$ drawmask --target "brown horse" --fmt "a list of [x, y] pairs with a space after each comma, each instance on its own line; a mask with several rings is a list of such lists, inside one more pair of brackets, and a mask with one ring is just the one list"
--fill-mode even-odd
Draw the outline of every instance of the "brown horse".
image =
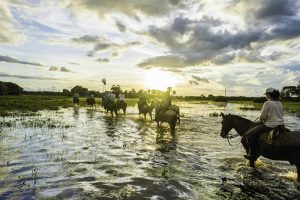
[[88, 97], [86, 100], [87, 105], [91, 108], [94, 109], [94, 106], [96, 110], [96, 102], [94, 97]]
[[171, 133], [174, 138], [175, 130], [176, 123], [179, 118], [177, 114], [172, 110], [167, 110], [167, 111], [159, 113], [156, 120], [157, 124], [157, 126], [158, 130], [163, 122], [167, 122], [169, 125], [171, 132]]
[[154, 108], [155, 104], [155, 103], [153, 100], [150, 105], [146, 103], [141, 105], [138, 105], [139, 115], [142, 114], [143, 114], [145, 119], [146, 119], [146, 116], [148, 113], [151, 119], [152, 122], [152, 112]]
[[123, 100], [119, 101], [117, 103], [117, 110], [120, 111], [118, 110], [122, 109], [124, 114], [126, 114], [127, 103]]
[[[259, 150], [257, 154], [252, 156], [251, 155], [250, 164], [251, 167], [255, 167], [254, 164], [258, 157], [261, 155], [266, 158], [274, 160], [289, 161], [291, 165], [295, 164], [297, 168], [297, 175], [298, 173], [297, 181], [300, 182], [300, 132], [294, 131], [290, 131], [287, 129], [281, 133], [277, 136], [272, 138], [270, 137], [270, 133], [264, 133], [260, 135], [257, 141], [257, 147]], [[247, 119], [243, 118], [239, 116], [229, 114], [225, 115], [221, 113], [222, 118], [223, 118], [222, 122], [221, 137], [228, 139], [234, 137], [229, 134], [230, 130], [235, 129], [239, 136], [243, 136], [248, 130], [256, 125], [255, 123]]]
[[109, 101], [109, 99], [107, 97], [103, 96], [102, 99], [102, 105], [106, 112], [107, 114], [109, 110], [110, 111], [113, 118], [114, 115], [112, 114], [115, 113], [115, 114], [118, 118], [117, 107], [117, 106], [115, 102]]

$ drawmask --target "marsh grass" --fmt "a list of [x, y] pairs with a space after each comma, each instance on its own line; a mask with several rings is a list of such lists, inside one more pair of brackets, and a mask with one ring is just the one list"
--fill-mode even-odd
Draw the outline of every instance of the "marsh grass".
[[[60, 110], [58, 109], [63, 108], [74, 107], [72, 97], [62, 96], [49, 96], [27, 95], [22, 95], [20, 96], [0, 96], [0, 116], [29, 116], [38, 115], [37, 111], [42, 110]], [[251, 101], [229, 101], [233, 103], [237, 103], [241, 104], [240, 110], [261, 110], [263, 103], [254, 103]], [[284, 101], [283, 104], [284, 110], [288, 112], [300, 113], [300, 102], [288, 102]], [[136, 106], [138, 102], [138, 98], [127, 98], [125, 100], [128, 106]], [[79, 105], [81, 107], [86, 107], [86, 97], [81, 97]], [[101, 98], [96, 98], [96, 104], [99, 108], [102, 104]], [[215, 102], [220, 106], [226, 106], [227, 102]], [[197, 101], [198, 103], [203, 104], [208, 104], [209, 101]]]

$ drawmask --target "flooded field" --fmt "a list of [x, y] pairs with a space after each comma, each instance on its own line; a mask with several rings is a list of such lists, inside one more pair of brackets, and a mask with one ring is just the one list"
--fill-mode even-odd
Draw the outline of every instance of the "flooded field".
[[[217, 116], [220, 112], [238, 114], [254, 121], [258, 116], [260, 111], [240, 110], [238, 104], [217, 105], [208, 103], [191, 103], [177, 102], [181, 110], [181, 124], [176, 127], [176, 139], [172, 139], [167, 125], [163, 126], [162, 130], [157, 131], [155, 123], [138, 116], [137, 107], [129, 107], [126, 115], [120, 114], [119, 118], [113, 118], [98, 107], [95, 111], [84, 108], [70, 108], [57, 111], [41, 111], [39, 116], [23, 117], [12, 117], [0, 118], [0, 199], [149, 199], [153, 200], [176, 199], [300, 199], [300, 191], [294, 181], [296, 177], [296, 168], [287, 162], [273, 161], [261, 157], [257, 164], [258, 168], [254, 170], [247, 166], [247, 162], [243, 157], [244, 151], [239, 138], [231, 139], [231, 147], [226, 140], [220, 137], [221, 123], [221, 117]], [[294, 114], [285, 113], [285, 118], [288, 128], [300, 131], [300, 118]]]

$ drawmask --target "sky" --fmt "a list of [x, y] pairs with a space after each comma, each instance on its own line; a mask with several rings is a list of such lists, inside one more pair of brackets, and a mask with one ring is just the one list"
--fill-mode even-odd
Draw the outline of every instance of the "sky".
[[267, 86], [279, 89], [285, 86], [296, 85], [300, 82], [300, 1], [292, 0], [152, 0], [0, 0], [0, 80], [17, 83], [26, 90], [37, 91], [61, 91], [79, 85], [98, 91], [104, 90], [101, 79], [106, 77], [108, 90], [112, 85], [120, 85], [123, 90], [140, 89], [157, 89], [164, 90], [169, 86], [176, 90], [176, 95], [223, 95], [234, 96], [262, 96]]

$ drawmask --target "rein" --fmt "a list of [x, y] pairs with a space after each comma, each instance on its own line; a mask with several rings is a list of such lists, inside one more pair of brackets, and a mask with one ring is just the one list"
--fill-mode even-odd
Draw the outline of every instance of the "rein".
[[[230, 143], [230, 139], [237, 138], [235, 137], [241, 136], [237, 133], [233, 135], [229, 135], [228, 133], [227, 137], [227, 140], [230, 146], [234, 146]], [[256, 118], [253, 122], [254, 123], [260, 118]]]

